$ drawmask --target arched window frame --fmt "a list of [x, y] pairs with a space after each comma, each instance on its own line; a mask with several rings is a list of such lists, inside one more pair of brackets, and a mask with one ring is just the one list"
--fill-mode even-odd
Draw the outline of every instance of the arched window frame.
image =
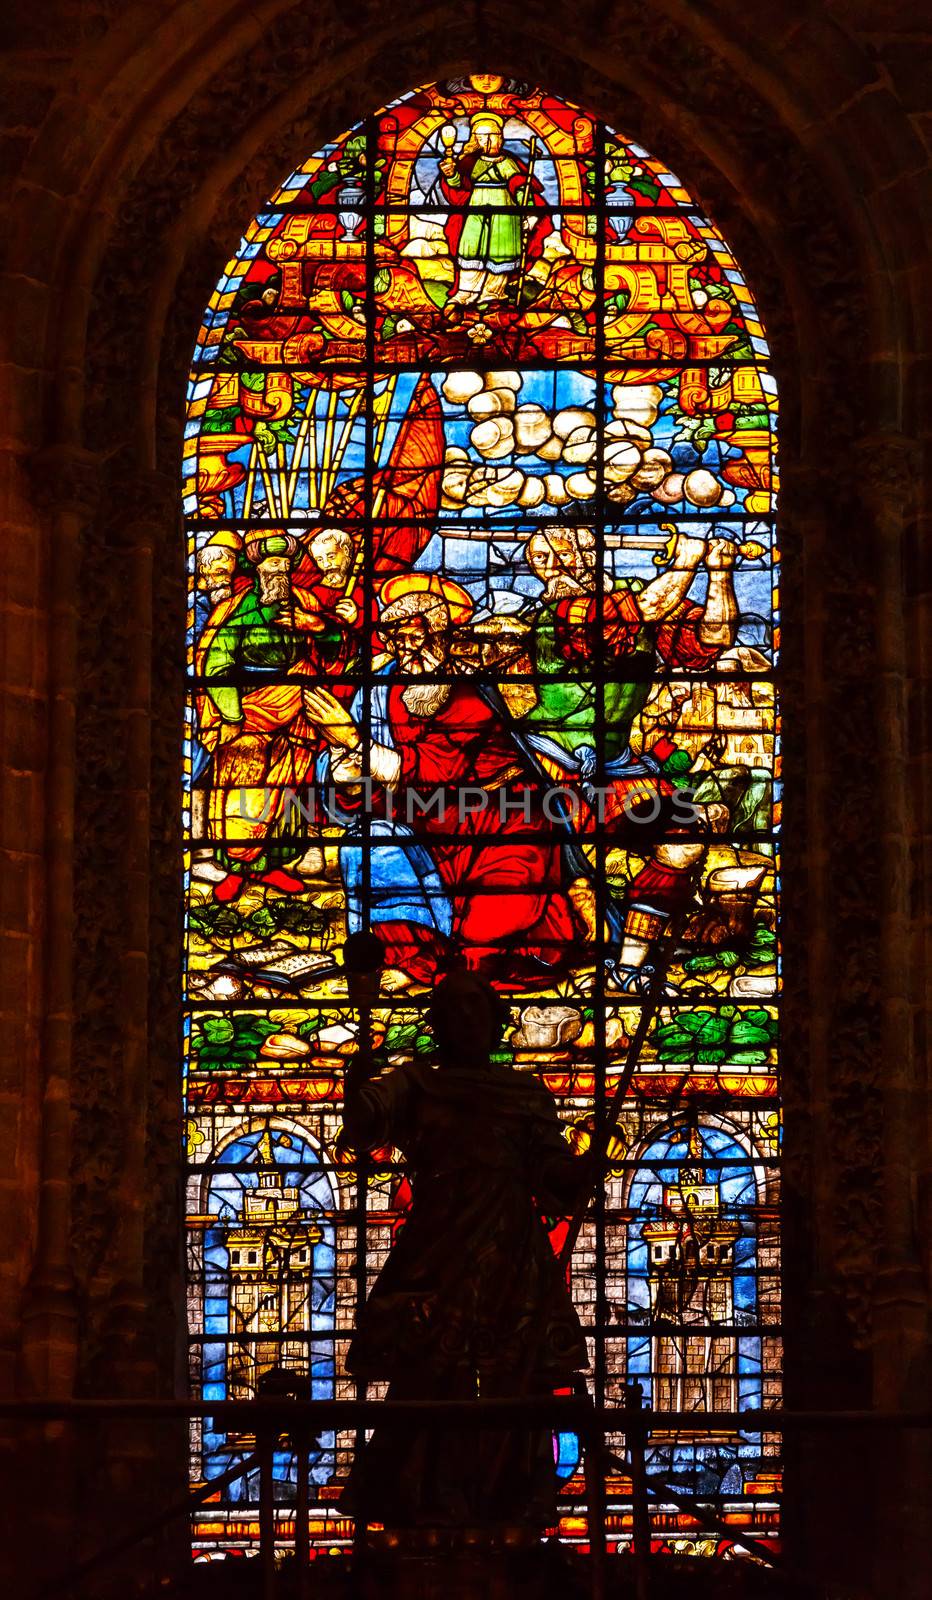
[[[605, 354], [604, 333], [604, 326], [600, 321], [596, 327], [594, 358], [594, 366], [596, 366], [597, 380], [604, 382], [607, 365], [607, 354]], [[600, 233], [596, 231], [596, 237], [591, 242], [591, 255], [597, 273], [600, 269], [604, 275], [605, 265], [605, 246]], [[596, 1238], [596, 1256], [602, 1255], [602, 1278], [605, 1273], [605, 1249], [604, 1236], [605, 1216], [602, 1216], [601, 1221], [596, 1221], [596, 1228], [593, 1233]], [[417, 126], [419, 137], [421, 133], [427, 133], [439, 127], [442, 122], [442, 114], [426, 115]], [[368, 234], [373, 231], [367, 225], [367, 243], [365, 247], [367, 263], [367, 269], [372, 272], [373, 260], [375, 256], [375, 238], [369, 239]], [[194, 476], [202, 456], [193, 449], [189, 455], [189, 483]], [[596, 1117], [599, 1117], [599, 1110], [604, 1110], [605, 1104], [605, 1075], [602, 1073], [602, 1080], [601, 1091], [596, 1095], [597, 1102], [601, 1093], [601, 1106], [596, 1105]], [[372, 337], [367, 332], [367, 357], [370, 364], [370, 379], [373, 375], [372, 348], [373, 344]], [[221, 299], [226, 294], [231, 294], [231, 274], [221, 281]], [[196, 386], [192, 390], [192, 404], [196, 409], [202, 401], [202, 396]], [[597, 1378], [597, 1384], [601, 1384], [603, 1395], [607, 1390], [604, 1363], [602, 1363], [602, 1370], [601, 1379]], [[376, 468], [371, 451], [368, 457], [367, 474], [371, 476]], [[205, 324], [205, 338], [209, 343], [215, 336], [216, 328], [208, 328]], [[372, 597], [372, 573], [367, 573], [368, 585], [367, 601]], [[399, 162], [399, 175], [397, 181], [402, 182], [411, 174], [402, 172], [402, 162]], [[599, 736], [599, 742], [604, 741], [605, 729], [604, 714], [602, 714], [602, 727]], [[370, 423], [370, 446], [375, 440], [375, 430]], [[373, 190], [364, 198], [372, 207]], [[757, 324], [757, 333], [752, 337], [762, 339], [762, 333]], [[604, 427], [604, 417], [599, 410], [599, 421]], [[668, 173], [672, 186], [676, 186], [676, 180]], [[636, 152], [646, 159], [645, 152]], [[191, 437], [197, 439], [197, 429]], [[600, 133], [599, 138], [604, 139], [606, 134]], [[372, 558], [368, 558], [368, 565], [372, 565]], [[602, 146], [601, 153], [603, 159], [605, 152]], [[714, 230], [709, 228], [709, 234], [714, 234]], [[367, 133], [367, 138], [372, 138], [372, 134]], [[389, 232], [391, 232], [391, 222], [389, 222]], [[372, 128], [372, 122], [366, 128]], [[285, 183], [285, 191], [289, 187]], [[602, 1045], [602, 1052], [606, 1047]], [[604, 448], [604, 439], [601, 446]]]

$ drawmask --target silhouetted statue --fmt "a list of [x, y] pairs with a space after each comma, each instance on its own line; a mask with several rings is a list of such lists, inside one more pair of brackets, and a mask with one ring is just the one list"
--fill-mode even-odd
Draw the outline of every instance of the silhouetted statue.
[[[391, 1068], [371, 1079], [372, 1065], [361, 1056], [348, 1072], [344, 1116], [345, 1135], [357, 1150], [396, 1145], [406, 1158], [414, 1202], [366, 1304], [348, 1355], [349, 1372], [370, 1380], [390, 1380], [389, 1399], [432, 1399], [544, 1395], [572, 1384], [572, 1374], [588, 1364], [583, 1334], [539, 1213], [569, 1213], [578, 1199], [581, 1166], [566, 1144], [549, 1094], [535, 1079], [489, 1058], [502, 1034], [503, 1004], [486, 980], [466, 971], [446, 977], [434, 990], [430, 1011], [437, 1056]], [[354, 1467], [343, 1505], [391, 1528], [514, 1525], [540, 1529], [554, 1522], [556, 1479], [552, 1432], [547, 1428], [392, 1431], [378, 1427]]]

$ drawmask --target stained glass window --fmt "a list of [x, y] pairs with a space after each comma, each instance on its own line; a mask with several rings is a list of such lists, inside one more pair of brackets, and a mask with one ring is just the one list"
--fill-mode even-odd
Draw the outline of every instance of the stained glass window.
[[[643, 1016], [648, 1024], [571, 1266], [571, 1284], [590, 1342], [592, 1393], [613, 1403], [636, 1381], [653, 1411], [648, 1456], [656, 1547], [679, 1553], [740, 1553], [740, 1535], [778, 1536], [779, 1438], [734, 1418], [780, 1400], [778, 997], [779, 764], [776, 689], [775, 387], [759, 315], [728, 245], [663, 162], [580, 109], [528, 85], [489, 75], [439, 83], [407, 94], [298, 166], [251, 224], [207, 307], [191, 366], [184, 467], [189, 579], [189, 698], [185, 744], [185, 1083], [189, 1172], [189, 1308], [191, 1393], [206, 1400], [246, 1397], [283, 1375], [305, 1395], [355, 1397], [343, 1361], [355, 1318], [411, 1198], [392, 1149], [361, 1167], [341, 1136], [341, 1082], [359, 1027], [336, 956], [348, 932], [371, 925], [388, 948], [374, 1035], [389, 1061], [431, 1050], [425, 1003], [433, 977], [458, 961], [487, 974], [508, 1000], [504, 1058], [547, 1085], [577, 1151], [599, 1136]], [[354, 1531], [338, 1502], [355, 1441], [343, 1432], [319, 1438], [310, 1462], [313, 1548], [341, 1549]], [[193, 1546], [202, 1559], [257, 1547], [258, 1485], [247, 1473], [197, 1512]], [[562, 1487], [559, 1537], [586, 1545], [586, 1486], [574, 1437], [554, 1441]], [[252, 1443], [207, 1421], [192, 1431], [192, 1475], [200, 1483], [223, 1474]], [[631, 1543], [631, 1484], [620, 1464], [607, 1478], [609, 1548]], [[279, 1536], [293, 1529], [295, 1458], [275, 1456]], [[707, 1429], [678, 1426], [681, 1412], [708, 1414]], [[548, 1219], [558, 1250], [567, 1219]]]

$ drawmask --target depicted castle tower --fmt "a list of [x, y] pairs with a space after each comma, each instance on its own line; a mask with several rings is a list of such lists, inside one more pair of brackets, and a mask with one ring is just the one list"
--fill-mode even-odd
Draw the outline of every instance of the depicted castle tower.
[[680, 1167], [677, 1181], [663, 1187], [662, 1214], [644, 1225], [641, 1233], [648, 1247], [652, 1325], [652, 1404], [655, 1411], [732, 1411], [738, 1408], [737, 1364], [738, 1341], [734, 1332], [716, 1334], [715, 1326], [734, 1327], [734, 1244], [741, 1231], [739, 1223], [722, 1215], [719, 1184], [706, 1182], [701, 1137], [694, 1127], [689, 1134], [689, 1161]]
[[230, 1399], [253, 1398], [261, 1376], [275, 1367], [307, 1372], [309, 1356], [308, 1339], [311, 1329], [314, 1247], [322, 1239], [322, 1230], [311, 1211], [302, 1211], [298, 1189], [284, 1186], [284, 1171], [274, 1163], [270, 1134], [266, 1129], [256, 1149], [256, 1159], [261, 1168], [257, 1187], [245, 1190], [240, 1216], [227, 1228], [225, 1240], [230, 1266], [229, 1327], [234, 1340], [229, 1349], [228, 1378]]

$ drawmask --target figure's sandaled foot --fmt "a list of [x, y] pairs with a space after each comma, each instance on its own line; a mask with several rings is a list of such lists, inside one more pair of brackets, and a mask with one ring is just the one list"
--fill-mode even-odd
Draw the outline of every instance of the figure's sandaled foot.
[[227, 875], [226, 869], [210, 857], [204, 858], [195, 857], [192, 863], [191, 876], [194, 882], [202, 883], [212, 886], [222, 882]]
[[215, 899], [223, 903], [231, 903], [237, 899], [245, 885], [245, 877], [239, 874], [230, 872], [219, 883], [215, 884], [213, 892]]
[[305, 886], [304, 880], [293, 873], [290, 873], [283, 868], [275, 868], [263, 874], [260, 881], [264, 884], [274, 888], [283, 893], [292, 894], [303, 892]]

